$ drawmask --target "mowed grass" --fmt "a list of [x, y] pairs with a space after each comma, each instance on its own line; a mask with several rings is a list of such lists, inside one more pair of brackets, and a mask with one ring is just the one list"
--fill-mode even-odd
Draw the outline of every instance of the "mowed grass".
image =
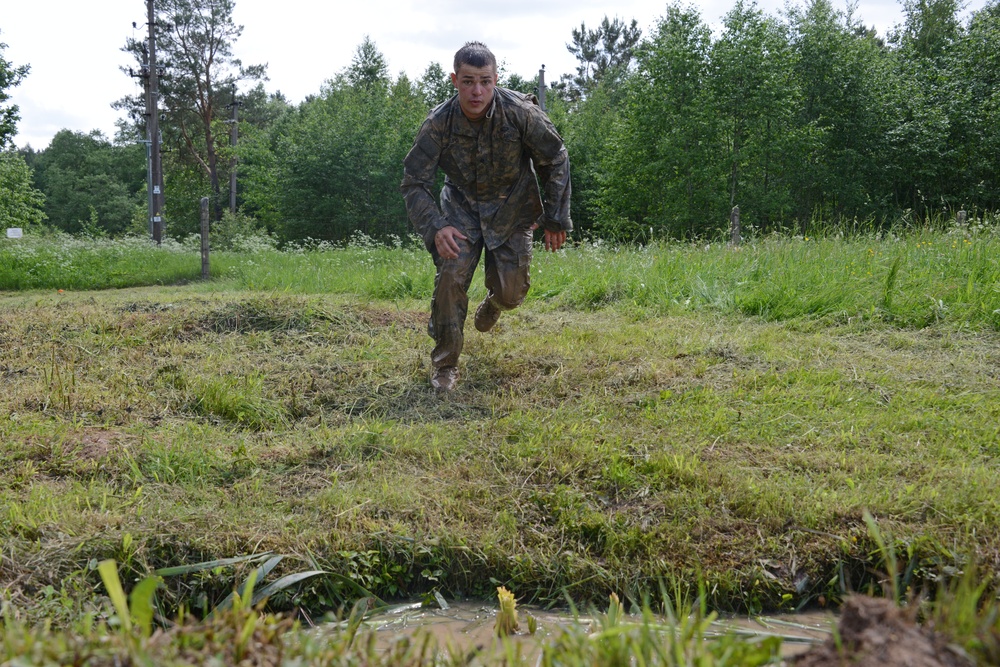
[[[375, 301], [362, 295], [299, 295], [234, 289], [223, 284], [97, 292], [8, 294], [0, 302], [0, 444], [4, 584], [8, 594], [28, 606], [46, 585], [65, 586], [68, 577], [95, 578], [87, 563], [112, 556], [141, 573], [156, 567], [269, 550], [317, 562], [388, 598], [438, 588], [449, 595], [486, 595], [498, 581], [538, 603], [596, 599], [613, 590], [637, 598], [663, 580], [705, 578], [715, 606], [725, 609], [784, 608], [838, 596], [845, 585], [859, 585], [875, 555], [860, 516], [867, 507], [898, 541], [919, 576], [970, 558], [995, 563], [1000, 505], [996, 495], [1000, 414], [997, 333], [944, 323], [909, 329], [854, 317], [779, 320], [695, 311], [676, 314], [632, 303], [584, 310], [558, 298], [535, 298], [486, 335], [469, 330], [460, 391], [440, 398], [427, 387], [426, 302], [407, 298]], [[584, 261], [569, 255], [539, 262], [542, 276], [562, 259], [585, 270]], [[306, 592], [305, 604], [322, 605], [315, 590]], [[208, 593], [219, 596], [230, 582], [215, 583]]]
[[[868, 509], [896, 547], [909, 585], [933, 582], [976, 561], [991, 575], [1000, 557], [998, 479], [1000, 416], [997, 241], [989, 228], [891, 239], [770, 239], [734, 250], [719, 246], [668, 245], [629, 250], [590, 245], [535, 259], [532, 296], [487, 335], [468, 327], [460, 390], [442, 399], [428, 388], [427, 302], [434, 277], [423, 250], [358, 244], [338, 250], [230, 255], [212, 283], [99, 291], [26, 291], [0, 295], [0, 587], [10, 607], [27, 618], [72, 619], [92, 608], [99, 585], [96, 562], [115, 557], [128, 585], [156, 568], [268, 551], [287, 555], [282, 571], [321, 569], [333, 573], [275, 597], [273, 605], [321, 613], [357, 598], [359, 587], [390, 599], [437, 589], [448, 597], [491, 596], [500, 583], [526, 601], [548, 604], [605, 599], [610, 591], [638, 601], [665, 582], [704, 583], [710, 607], [726, 610], [789, 609], [838, 601], [845, 591], [877, 584], [884, 565], [862, 517]], [[221, 570], [171, 583], [164, 604], [204, 612], [218, 604], [241, 574]], [[473, 301], [484, 292], [477, 276]]]

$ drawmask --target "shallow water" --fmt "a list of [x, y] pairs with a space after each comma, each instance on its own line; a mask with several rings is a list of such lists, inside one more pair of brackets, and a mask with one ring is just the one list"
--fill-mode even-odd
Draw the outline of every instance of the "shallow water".
[[[425, 631], [434, 636], [439, 646], [467, 652], [498, 645], [493, 630], [498, 607], [476, 602], [453, 602], [445, 609], [422, 607], [420, 603], [395, 605], [366, 619], [364, 626], [376, 633], [377, 645], [386, 649], [398, 638]], [[782, 655], [786, 657], [800, 653], [829, 637], [835, 618], [830, 612], [811, 611], [802, 613], [767, 616], [728, 616], [713, 623], [707, 635], [712, 636], [733, 633], [750, 638], [755, 637], [778, 636], [782, 638]], [[547, 610], [518, 604], [517, 608], [521, 631], [511, 639], [521, 644], [521, 656], [530, 657], [537, 655], [546, 641], [569, 626], [590, 625], [595, 622], [585, 613], [576, 618], [567, 610]], [[528, 635], [526, 613], [531, 615], [539, 622], [536, 635]], [[626, 621], [640, 623], [641, 616], [628, 616]]]

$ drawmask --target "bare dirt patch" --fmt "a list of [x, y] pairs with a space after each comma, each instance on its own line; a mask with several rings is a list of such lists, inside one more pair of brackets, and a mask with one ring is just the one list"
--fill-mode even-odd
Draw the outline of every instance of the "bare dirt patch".
[[360, 312], [361, 319], [367, 324], [377, 327], [383, 327], [397, 325], [403, 328], [421, 331], [426, 329], [429, 313], [424, 311], [402, 310], [395, 310], [368, 308]]
[[121, 447], [123, 435], [117, 432], [103, 429], [89, 429], [67, 437], [67, 444], [71, 445], [75, 440], [78, 446], [76, 453], [80, 458], [89, 461], [99, 460], [114, 450]]

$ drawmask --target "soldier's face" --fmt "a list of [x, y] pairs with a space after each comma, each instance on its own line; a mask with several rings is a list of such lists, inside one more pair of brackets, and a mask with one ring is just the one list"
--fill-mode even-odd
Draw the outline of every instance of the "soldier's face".
[[497, 82], [497, 72], [490, 66], [477, 68], [467, 64], [462, 64], [457, 73], [451, 73], [451, 80], [458, 92], [461, 109], [468, 119], [477, 120], [485, 116], [493, 101], [494, 89]]

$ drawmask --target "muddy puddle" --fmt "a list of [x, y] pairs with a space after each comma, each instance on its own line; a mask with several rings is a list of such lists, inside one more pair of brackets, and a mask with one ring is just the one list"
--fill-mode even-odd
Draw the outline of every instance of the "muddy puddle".
[[[437, 645], [465, 653], [479, 649], [499, 646], [493, 632], [498, 607], [476, 602], [452, 602], [445, 608], [429, 608], [417, 603], [392, 606], [367, 618], [361, 631], [375, 632], [377, 646], [387, 649], [398, 638], [428, 632], [437, 640]], [[705, 634], [711, 636], [733, 633], [749, 638], [775, 636], [782, 637], [782, 656], [789, 657], [802, 653], [830, 636], [835, 620], [831, 613], [818, 611], [783, 615], [748, 617], [732, 616], [718, 619]], [[575, 617], [568, 611], [555, 611], [518, 605], [517, 609], [520, 622], [520, 632], [511, 639], [521, 644], [521, 655], [525, 657], [537, 656], [545, 643], [564, 630], [573, 626], [596, 627], [597, 623], [588, 613]], [[527, 633], [527, 613], [537, 620], [537, 630], [533, 636]], [[627, 616], [627, 622], [641, 623], [641, 616]]]

